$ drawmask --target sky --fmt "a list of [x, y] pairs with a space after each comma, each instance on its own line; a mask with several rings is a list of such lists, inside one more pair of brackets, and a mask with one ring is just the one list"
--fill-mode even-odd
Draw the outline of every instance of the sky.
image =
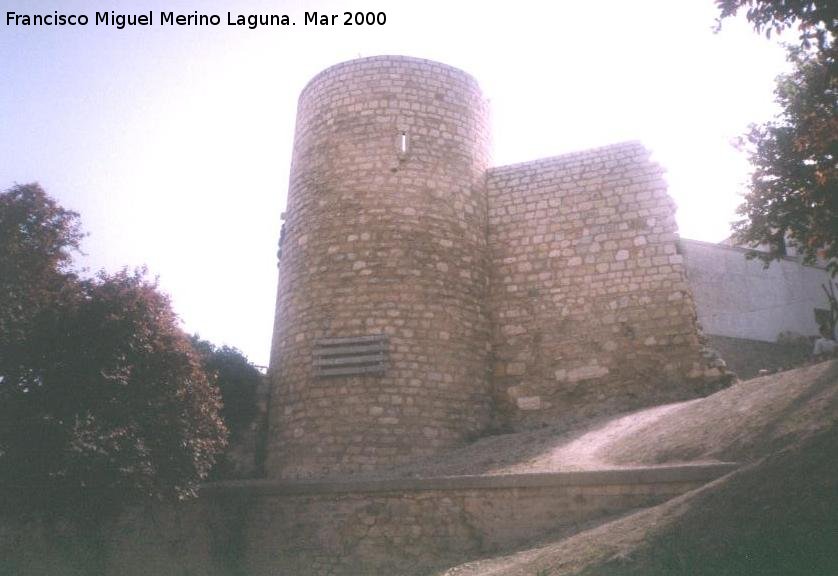
[[[91, 272], [144, 266], [170, 298], [187, 332], [241, 349], [254, 363], [267, 365], [276, 293], [276, 245], [286, 198], [297, 97], [308, 80], [325, 67], [361, 56], [400, 54], [437, 60], [466, 70], [479, 81], [493, 113], [494, 165], [499, 166], [627, 140], [641, 140], [665, 169], [682, 237], [716, 242], [725, 238], [748, 177], [747, 157], [731, 144], [753, 123], [767, 122], [777, 113], [773, 92], [775, 77], [788, 69], [781, 45], [754, 33], [744, 18], [726, 20], [720, 33], [713, 34], [717, 12], [712, 0], [656, 0], [580, 2], [518, 0], [514, 2], [265, 0], [0, 0], [0, 189], [36, 181], [64, 207], [79, 212], [87, 235], [77, 264]], [[385, 12], [384, 26], [303, 26], [303, 13], [340, 14], [346, 11]], [[9, 10], [21, 14], [87, 14], [88, 26], [16, 26], [6, 23]], [[297, 26], [255, 28], [226, 26], [227, 14], [288, 14]], [[92, 24], [97, 11], [126, 14], [154, 13], [154, 25], [118, 28]], [[195, 13], [220, 15], [221, 26], [160, 26], [159, 12]]]

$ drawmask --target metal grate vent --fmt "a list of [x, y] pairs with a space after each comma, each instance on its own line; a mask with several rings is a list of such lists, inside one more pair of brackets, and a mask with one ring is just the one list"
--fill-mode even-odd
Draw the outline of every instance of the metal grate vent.
[[317, 376], [324, 377], [383, 373], [386, 369], [388, 342], [386, 335], [382, 334], [364, 336], [321, 339], [316, 342], [314, 350], [314, 369]]

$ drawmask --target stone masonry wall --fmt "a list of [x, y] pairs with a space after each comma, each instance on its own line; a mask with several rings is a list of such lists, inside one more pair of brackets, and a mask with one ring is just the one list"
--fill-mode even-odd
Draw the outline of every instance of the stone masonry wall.
[[491, 169], [488, 175], [489, 215], [489, 247], [493, 264], [490, 303], [493, 316], [494, 383], [502, 423], [518, 426], [574, 420], [687, 397], [707, 391], [723, 374], [702, 356], [692, 299], [684, 274], [683, 258], [676, 250], [675, 206], [666, 191], [661, 168], [649, 161], [649, 153], [638, 143], [630, 142], [537, 161]]
[[[306, 86], [300, 97], [288, 199], [286, 227], [282, 243], [271, 372], [273, 382], [267, 469], [269, 477], [314, 477], [371, 470], [433, 454], [479, 433], [489, 423], [491, 396], [488, 381], [488, 342], [485, 172], [488, 166], [489, 134], [485, 102], [476, 81], [462, 71], [430, 61], [404, 57], [372, 57], [339, 64], [319, 74]], [[319, 339], [386, 334], [390, 357], [384, 374], [319, 378], [311, 364]]]
[[51, 574], [121, 576], [215, 576], [245, 574], [252, 576], [376, 576], [381, 575], [418, 576], [479, 557], [505, 551], [546, 536], [556, 537], [602, 519], [668, 500], [732, 470], [731, 464], [548, 474], [411, 479], [371, 482], [236, 482], [205, 486], [199, 499], [172, 505], [155, 504], [135, 509], [102, 530], [100, 541], [85, 541], [70, 524], [23, 523], [0, 518], [0, 573], [24, 576]]
[[294, 576], [351, 576], [391, 574], [402, 576], [418, 576], [432, 573], [436, 569], [507, 550], [532, 540], [599, 518], [660, 503], [701, 485], [701, 480], [639, 485], [627, 484], [560, 486], [508, 487], [490, 489], [422, 490], [374, 493], [262, 496], [250, 515], [249, 547], [243, 563], [247, 574], [258, 576], [275, 574], [278, 566]]

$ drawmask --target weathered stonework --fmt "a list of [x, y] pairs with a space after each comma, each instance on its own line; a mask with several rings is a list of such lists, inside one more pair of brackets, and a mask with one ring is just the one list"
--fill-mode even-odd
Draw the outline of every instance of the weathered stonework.
[[303, 576], [352, 576], [390, 574], [405, 576], [422, 576], [461, 562], [507, 551], [537, 538], [556, 534], [600, 519], [660, 503], [698, 487], [730, 470], [726, 466], [705, 469], [688, 467], [668, 476], [667, 471], [644, 470], [640, 475], [630, 471], [605, 471], [598, 473], [453, 478], [449, 485], [429, 479], [353, 488], [304, 486], [298, 495], [288, 486], [258, 495], [248, 516], [248, 547], [242, 558], [245, 573], [259, 576], [281, 573]]
[[491, 280], [490, 310], [493, 316], [493, 373], [500, 417], [514, 426], [580, 419], [695, 395], [722, 375], [720, 369], [707, 365], [701, 354], [693, 304], [676, 244], [675, 209], [658, 166], [649, 161], [649, 153], [638, 143], [632, 142], [489, 170], [487, 178]]
[[[428, 455], [479, 433], [490, 421], [490, 394], [487, 372], [488, 342], [485, 172], [488, 166], [489, 133], [485, 103], [474, 79], [459, 70], [424, 60], [385, 57], [351, 61], [326, 70], [308, 83], [300, 98], [282, 252], [272, 360], [274, 387], [269, 475], [285, 477], [302, 477], [367, 470]], [[312, 366], [315, 349], [320, 339], [381, 334], [388, 337], [388, 368], [383, 375], [319, 378]]]
[[[409, 478], [349, 475], [413, 461], [457, 445], [489, 430], [554, 424], [700, 394], [726, 380], [723, 363], [702, 348], [676, 237], [673, 205], [657, 167], [640, 144], [628, 143], [511, 166], [489, 168], [487, 108], [476, 81], [463, 72], [435, 62], [401, 57], [374, 57], [336, 65], [313, 78], [300, 97], [286, 221], [283, 228], [268, 413], [267, 479], [205, 485], [199, 499], [174, 505], [151, 504], [131, 511], [90, 539], [70, 523], [0, 518], [0, 574], [92, 574], [360, 576], [386, 574], [419, 576], [472, 559], [513, 549], [538, 538], [566, 534], [616, 515], [662, 502], [730, 472], [735, 465], [724, 463], [556, 473]], [[229, 462], [242, 475], [255, 472], [236, 451]]]
[[[411, 461], [453, 447], [494, 427], [519, 427], [577, 419], [696, 395], [725, 376], [702, 356], [691, 298], [676, 245], [675, 210], [659, 171], [640, 144], [629, 143], [512, 166], [489, 169], [489, 129], [486, 103], [475, 80], [460, 70], [426, 60], [387, 56], [355, 60], [326, 69], [308, 84], [300, 96], [285, 227], [282, 238], [274, 339], [271, 360], [272, 393], [267, 468], [270, 477], [307, 478], [374, 470]], [[358, 337], [386, 336], [386, 354]], [[346, 352], [334, 352], [346, 338]]]
[[[408, 479], [371, 482], [296, 482], [250, 481], [207, 485], [198, 499], [174, 505], [153, 504], [130, 511], [104, 531], [100, 542], [86, 542], [69, 525], [57, 527], [38, 521], [23, 522], [0, 518], [0, 573], [30, 576], [47, 574], [143, 576], [150, 573], [161, 576], [248, 574], [252, 576], [376, 576], [380, 575], [423, 576], [442, 568], [491, 554], [504, 553], [536, 538], [553, 537], [584, 525], [671, 499], [733, 470], [726, 464], [548, 474]], [[90, 546], [102, 557], [100, 571], [90, 569]]]

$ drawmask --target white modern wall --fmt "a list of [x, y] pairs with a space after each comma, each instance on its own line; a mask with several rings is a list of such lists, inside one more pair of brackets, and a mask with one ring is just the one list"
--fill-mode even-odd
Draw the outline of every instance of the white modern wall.
[[780, 332], [790, 331], [809, 336], [818, 334], [818, 327], [813, 313], [814, 308], [829, 308], [822, 286], [831, 282], [825, 268], [801, 265], [798, 258], [786, 258], [772, 262], [767, 270], [759, 260], [745, 260], [746, 249], [686, 239], [680, 240], [689, 282], [693, 291], [698, 317], [706, 334], [774, 342]]

